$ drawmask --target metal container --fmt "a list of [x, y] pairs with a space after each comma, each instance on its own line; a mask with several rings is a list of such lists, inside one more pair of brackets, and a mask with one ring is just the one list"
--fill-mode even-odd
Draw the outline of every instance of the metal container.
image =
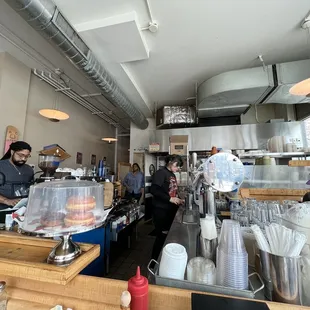
[[263, 251], [259, 249], [259, 254], [257, 254], [259, 266], [256, 266], [256, 270], [258, 271], [262, 278], [265, 286], [264, 289], [264, 293], [265, 297], [269, 300], [272, 300], [272, 295], [273, 287], [270, 274], [270, 257], [268, 252]]
[[302, 291], [301, 278], [300, 257], [283, 257], [270, 254], [270, 271], [271, 279], [273, 287], [273, 301], [291, 304], [302, 305]]
[[[177, 280], [168, 278], [160, 277], [158, 273], [159, 267], [159, 263], [152, 259], [148, 265], [149, 279], [157, 285], [170, 287], [190, 290], [193, 291], [207, 292], [209, 293], [225, 295], [246, 298], [254, 299], [256, 294], [264, 288], [264, 284], [261, 278], [257, 273], [253, 273], [249, 275], [249, 286], [252, 290], [241, 290], [225, 287], [214, 285], [208, 285], [200, 283], [197, 283], [185, 280]], [[258, 279], [261, 284], [260, 288], [254, 289], [253, 285], [250, 280], [253, 276], [257, 276]], [[153, 269], [149, 266], [154, 265]]]
[[259, 254], [261, 266], [261, 270], [262, 276], [265, 286], [265, 295], [268, 299], [272, 299], [273, 301], [291, 304], [302, 305], [302, 295], [301, 272], [301, 257], [285, 257], [274, 255], [259, 249]]
[[200, 244], [199, 242], [200, 247], [199, 249], [200, 255], [211, 260], [215, 263], [216, 261], [216, 251], [218, 243], [218, 239], [216, 238], [212, 240], [205, 239], [200, 235], [199, 240], [200, 238]]

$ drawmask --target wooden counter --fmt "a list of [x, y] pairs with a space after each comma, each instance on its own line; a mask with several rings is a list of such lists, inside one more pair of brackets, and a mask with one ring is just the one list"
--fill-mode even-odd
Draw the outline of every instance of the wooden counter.
[[[127, 282], [79, 275], [65, 286], [56, 284], [46, 283], [9, 277], [1, 276], [0, 280], [7, 281], [9, 297], [8, 310], [46, 310], [50, 309], [57, 304], [63, 305], [66, 309], [68, 307], [74, 310], [114, 310], [119, 309], [119, 303], [121, 292], [127, 288]], [[154, 286], [150, 286], [149, 293], [149, 310], [191, 310], [191, 291], [175, 289], [166, 287]], [[310, 308], [304, 307], [270, 302], [266, 302], [271, 310], [289, 310], [308, 309]]]

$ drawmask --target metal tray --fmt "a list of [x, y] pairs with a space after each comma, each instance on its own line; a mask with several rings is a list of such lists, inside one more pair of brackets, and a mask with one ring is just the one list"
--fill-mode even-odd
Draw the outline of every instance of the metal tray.
[[[152, 259], [149, 263], [147, 267], [150, 275], [153, 279], [156, 285], [164, 286], [195, 291], [205, 292], [224, 295], [254, 299], [256, 294], [260, 291], [264, 289], [264, 283], [259, 274], [254, 272], [248, 275], [249, 281], [249, 286], [252, 290], [240, 290], [221, 286], [213, 285], [209, 285], [198, 283], [193, 282], [185, 280], [179, 280], [161, 277], [158, 273], [159, 271], [159, 263]], [[258, 289], [254, 289], [253, 285], [250, 279], [255, 275], [259, 281], [261, 285]], [[154, 262], [154, 267], [152, 270], [151, 265]]]

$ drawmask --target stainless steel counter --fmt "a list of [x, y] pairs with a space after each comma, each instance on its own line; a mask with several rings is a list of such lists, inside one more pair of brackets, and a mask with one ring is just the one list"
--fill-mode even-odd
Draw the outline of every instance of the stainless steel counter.
[[173, 223], [166, 239], [165, 245], [169, 243], [179, 243], [185, 247], [188, 254], [188, 258], [189, 260], [194, 257], [198, 256], [197, 249], [198, 249], [197, 242], [197, 238], [200, 231], [200, 227], [198, 222], [195, 224], [183, 224], [182, 219], [184, 208], [180, 207], [176, 215]]

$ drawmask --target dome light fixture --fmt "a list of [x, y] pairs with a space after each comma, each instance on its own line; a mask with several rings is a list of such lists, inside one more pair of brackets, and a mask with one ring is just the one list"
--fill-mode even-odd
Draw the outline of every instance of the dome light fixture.
[[58, 122], [60, 121], [69, 119], [69, 115], [66, 113], [59, 110], [53, 109], [41, 109], [39, 112], [40, 115], [44, 117], [49, 119], [50, 121], [54, 122]]
[[104, 137], [106, 138], [102, 138], [102, 140], [108, 142], [110, 145], [112, 142], [116, 142], [117, 140], [117, 138], [109, 137]]
[[292, 87], [291, 86], [290, 91], [289, 89], [290, 94], [300, 96], [306, 96], [310, 94], [310, 78], [308, 78], [296, 84]]

